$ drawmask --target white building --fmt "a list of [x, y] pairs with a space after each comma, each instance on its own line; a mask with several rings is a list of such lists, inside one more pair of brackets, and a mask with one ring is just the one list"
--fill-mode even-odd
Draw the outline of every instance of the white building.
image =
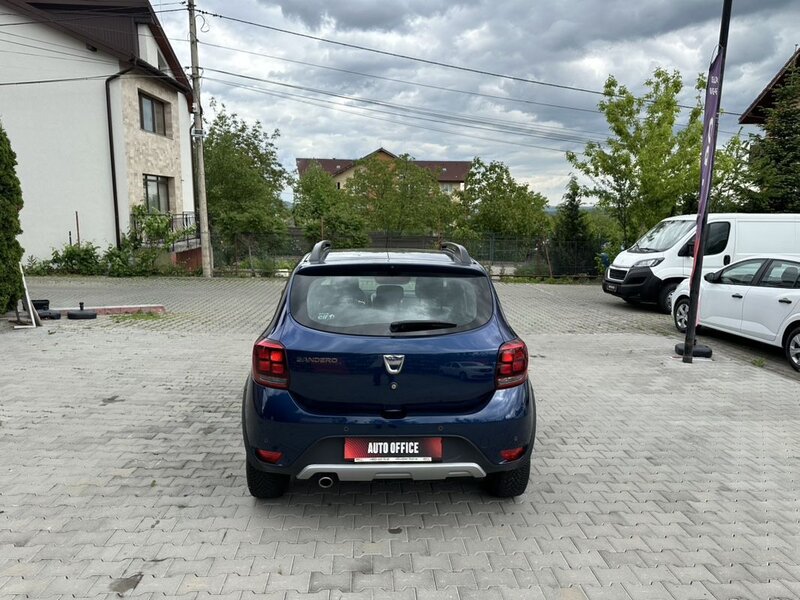
[[145, 202], [153, 209], [194, 220], [194, 209], [190, 135], [192, 95], [190, 85], [148, 0], [116, 0], [113, 4], [103, 0], [39, 1], [0, 0], [0, 121], [7, 132], [16, 155], [24, 202], [21, 218], [23, 233], [19, 239], [28, 257], [49, 258], [53, 248], [60, 248], [71, 240], [89, 241], [103, 248], [116, 244], [129, 228], [131, 208]]

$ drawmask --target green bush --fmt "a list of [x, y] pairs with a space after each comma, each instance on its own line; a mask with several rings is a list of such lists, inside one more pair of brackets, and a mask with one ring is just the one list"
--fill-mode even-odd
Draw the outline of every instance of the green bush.
[[26, 275], [39, 276], [49, 275], [54, 273], [54, 269], [50, 260], [36, 260], [33, 256], [29, 256], [25, 266], [25, 271]]
[[142, 246], [141, 239], [133, 235], [122, 237], [119, 249], [110, 245], [104, 256], [107, 274], [112, 277], [145, 276], [160, 273], [157, 264], [157, 258], [166, 251], [161, 247]]
[[54, 249], [52, 253], [52, 258], [50, 262], [54, 271], [65, 274], [88, 275], [95, 275], [103, 273], [105, 271], [99, 252], [99, 248], [88, 242], [81, 244], [65, 245], [61, 251]]

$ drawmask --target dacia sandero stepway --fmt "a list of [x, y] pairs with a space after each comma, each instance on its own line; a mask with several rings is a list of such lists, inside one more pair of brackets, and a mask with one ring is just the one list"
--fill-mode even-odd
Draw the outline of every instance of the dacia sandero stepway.
[[490, 277], [462, 246], [446, 242], [439, 251], [333, 251], [330, 242], [322, 241], [300, 262], [289, 278], [271, 323], [253, 346], [252, 368], [243, 393], [243, 432], [246, 455], [246, 476], [250, 494], [261, 499], [282, 496], [292, 478], [317, 481], [324, 489], [340, 481], [369, 481], [379, 479], [439, 480], [457, 477], [482, 479], [489, 493], [504, 498], [523, 494], [528, 484], [536, 421], [534, 394], [528, 378], [528, 350], [506, 321]]

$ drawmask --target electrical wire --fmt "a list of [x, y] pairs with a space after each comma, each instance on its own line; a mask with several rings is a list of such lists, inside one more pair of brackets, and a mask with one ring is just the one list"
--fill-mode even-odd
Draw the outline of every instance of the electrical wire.
[[[566, 90], [604, 96], [608, 96], [604, 91], [515, 76], [461, 65], [457, 65], [369, 47], [294, 31], [248, 20], [203, 10], [197, 10], [197, 14], [202, 14], [229, 21], [299, 37], [348, 48], [421, 63], [439, 67], [525, 83]], [[677, 104], [681, 108], [694, 110], [693, 106]]]
[[[87, 19], [100, 18], [125, 14], [123, 13], [115, 13], [110, 11], [131, 11], [131, 9], [136, 7], [127, 6], [125, 7], [109, 7], [101, 12], [87, 11], [81, 16], [72, 16], [64, 18], [54, 17], [51, 13], [47, 13], [47, 17], [40, 20], [23, 21], [10, 23], [0, 23], [0, 28], [23, 25], [57, 23], [67, 23], [73, 21], [82, 21]], [[153, 14], [162, 14], [178, 12], [182, 12], [187, 9], [182, 8], [159, 10], [152, 10]], [[182, 2], [175, 2], [169, 4], [185, 4]]]
[[[584, 112], [595, 113], [601, 113], [598, 109], [583, 108], [557, 104], [546, 103], [530, 100], [484, 93], [417, 82], [356, 71], [287, 58], [233, 47], [216, 44], [199, 40], [200, 45], [248, 54], [286, 62], [370, 78], [431, 89], [511, 102]], [[178, 38], [170, 38], [171, 41], [176, 41], [189, 42]]]
[[[517, 146], [557, 152], [562, 154], [570, 150], [520, 142], [511, 140], [478, 136], [458, 131], [436, 128], [403, 121], [399, 121], [365, 114], [344, 108], [340, 104], [329, 101], [314, 99], [305, 96], [283, 92], [278, 92], [258, 87], [211, 77], [204, 77], [209, 81], [213, 81], [227, 86], [256, 92], [270, 96], [308, 104], [330, 110], [352, 114], [364, 118], [430, 131], [465, 137], [472, 139], [502, 143]], [[352, 107], [359, 111], [381, 112], [387, 114], [392, 114], [401, 118], [414, 118], [403, 115], [398, 115], [384, 111], [362, 107]], [[325, 106], [329, 104], [334, 106]]]
[[[333, 92], [256, 77], [207, 67], [207, 71], [293, 89], [332, 97], [340, 99], [384, 107], [405, 112], [419, 114], [429, 117], [433, 117], [435, 122], [448, 121], [485, 128], [480, 126], [490, 126], [492, 130], [517, 135], [523, 135], [563, 141], [584, 143], [590, 140], [585, 137], [574, 136], [557, 129], [553, 130], [549, 128], [545, 129], [535, 125], [527, 125], [506, 120], [486, 118], [478, 118], [450, 113], [442, 113], [437, 111], [366, 98], [350, 96]], [[596, 134], [602, 138], [602, 134]]]

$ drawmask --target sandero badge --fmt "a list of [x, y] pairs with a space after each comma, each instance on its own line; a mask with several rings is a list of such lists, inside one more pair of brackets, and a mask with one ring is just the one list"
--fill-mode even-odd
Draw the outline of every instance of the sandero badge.
[[316, 480], [324, 489], [340, 481], [369, 481], [379, 479], [439, 480], [459, 477], [481, 480], [489, 492], [500, 497], [521, 496], [528, 485], [536, 422], [534, 394], [529, 377], [528, 348], [506, 321], [490, 277], [462, 246], [445, 242], [438, 251], [336, 251], [324, 240], [300, 261], [289, 278], [273, 319], [254, 344], [251, 369], [243, 395], [243, 429], [248, 489], [254, 497], [269, 498], [283, 495], [292, 480]]

